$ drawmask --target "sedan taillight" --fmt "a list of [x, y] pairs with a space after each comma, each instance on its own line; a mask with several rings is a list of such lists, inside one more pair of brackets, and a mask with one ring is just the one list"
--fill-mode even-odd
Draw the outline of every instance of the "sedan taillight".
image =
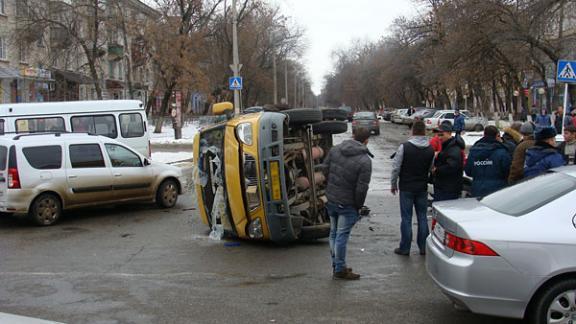
[[[462, 238], [459, 237], [450, 233], [446, 233], [445, 240], [445, 244], [448, 248], [452, 249], [461, 253], [472, 255], [481, 256], [499, 256], [498, 254], [485, 244], [480, 242]], [[432, 225], [435, 225], [434, 221]]]

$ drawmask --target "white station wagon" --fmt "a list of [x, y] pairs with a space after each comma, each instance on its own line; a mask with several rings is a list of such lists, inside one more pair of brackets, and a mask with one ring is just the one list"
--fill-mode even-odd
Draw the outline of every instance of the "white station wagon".
[[10, 214], [26, 213], [37, 225], [51, 225], [58, 221], [64, 209], [134, 201], [155, 201], [161, 208], [169, 208], [174, 206], [183, 187], [181, 168], [151, 161], [142, 155], [115, 140], [103, 136], [56, 132], [58, 133], [9, 135], [0, 137], [0, 212]]

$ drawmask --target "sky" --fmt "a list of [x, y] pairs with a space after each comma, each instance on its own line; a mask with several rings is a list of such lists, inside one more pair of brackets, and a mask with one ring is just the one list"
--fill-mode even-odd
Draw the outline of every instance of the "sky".
[[412, 17], [416, 14], [415, 6], [412, 0], [266, 0], [269, 2], [280, 6], [284, 14], [290, 17], [305, 30], [305, 37], [307, 45], [307, 50], [304, 57], [304, 61], [312, 81], [312, 90], [319, 95], [323, 85], [324, 76], [332, 71], [333, 63], [330, 53], [339, 48], [347, 48], [355, 39], [376, 41], [389, 33], [389, 27], [395, 18], [402, 16]]

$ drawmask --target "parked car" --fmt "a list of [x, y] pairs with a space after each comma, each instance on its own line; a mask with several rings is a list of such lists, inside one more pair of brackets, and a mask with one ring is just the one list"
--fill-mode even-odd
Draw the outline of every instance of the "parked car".
[[576, 240], [576, 210], [573, 203], [576, 198], [576, 166], [557, 168], [549, 173], [498, 191], [481, 199], [465, 199], [434, 203], [432, 215], [432, 233], [427, 240], [427, 271], [434, 281], [453, 303], [475, 313], [514, 318], [525, 318], [531, 323], [570, 323], [576, 319]]
[[379, 115], [382, 119], [383, 120], [387, 121], [391, 121], [392, 113], [393, 115], [393, 110], [389, 109], [384, 109]]
[[[198, 173], [195, 189], [199, 213], [203, 222], [213, 230], [243, 239], [266, 240], [277, 242], [288, 242], [300, 239], [315, 239], [328, 237], [330, 229], [329, 217], [324, 207], [326, 183], [321, 167], [324, 158], [332, 147], [332, 135], [347, 132], [346, 113], [339, 109], [308, 109], [302, 108], [275, 112], [263, 112], [233, 117], [221, 123], [205, 127], [195, 137], [193, 150]], [[213, 105], [213, 113], [224, 114], [234, 108], [230, 102]]]
[[[453, 125], [455, 116], [455, 110], [438, 110], [433, 116], [429, 118], [425, 118], [426, 128], [431, 130], [443, 124], [448, 124]], [[459, 112], [465, 117], [465, 131], [482, 131], [488, 123], [487, 119], [483, 117], [472, 117], [472, 114], [468, 111], [464, 110]]]
[[375, 112], [358, 112], [353, 115], [352, 128], [353, 132], [359, 128], [364, 128], [369, 130], [376, 135], [380, 135], [380, 124]]
[[415, 119], [425, 120], [423, 119], [428, 118], [429, 118], [433, 116], [437, 111], [437, 109], [433, 108], [416, 108], [416, 112], [413, 115], [403, 118], [403, 123], [406, 124], [411, 127]]
[[401, 124], [402, 123], [402, 119], [405, 115], [406, 116], [408, 109], [398, 109], [391, 115], [391, 119], [392, 123], [399, 124]]
[[175, 205], [184, 185], [181, 170], [176, 167], [151, 161], [147, 158], [117, 141], [106, 137], [86, 134], [62, 133], [43, 134], [34, 133], [0, 137], [0, 212], [6, 213], [27, 214], [38, 225], [52, 225], [60, 219], [63, 210], [81, 207], [120, 203], [132, 201], [155, 201], [161, 208], [169, 208]]

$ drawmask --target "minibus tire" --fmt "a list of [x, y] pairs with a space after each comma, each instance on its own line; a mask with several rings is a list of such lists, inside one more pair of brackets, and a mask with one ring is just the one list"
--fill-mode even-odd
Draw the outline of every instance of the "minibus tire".
[[156, 201], [157, 205], [161, 208], [170, 208], [174, 207], [177, 202], [178, 198], [178, 184], [175, 180], [171, 179], [167, 179], [162, 182], [159, 186], [156, 195]]
[[339, 134], [347, 132], [348, 128], [348, 124], [346, 122], [342, 121], [324, 121], [312, 125], [314, 134]]
[[34, 200], [29, 211], [29, 216], [34, 223], [39, 226], [49, 226], [55, 224], [60, 218], [62, 214], [62, 205], [59, 197], [53, 194], [47, 193], [43, 193], [34, 199]]
[[326, 121], [330, 120], [345, 121], [347, 120], [348, 114], [347, 112], [341, 109], [337, 108], [326, 108], [321, 110], [323, 115], [323, 120]]
[[291, 109], [283, 111], [289, 118], [289, 125], [300, 125], [317, 123], [322, 121], [322, 113], [319, 109], [303, 108], [299, 108], [295, 109]]

